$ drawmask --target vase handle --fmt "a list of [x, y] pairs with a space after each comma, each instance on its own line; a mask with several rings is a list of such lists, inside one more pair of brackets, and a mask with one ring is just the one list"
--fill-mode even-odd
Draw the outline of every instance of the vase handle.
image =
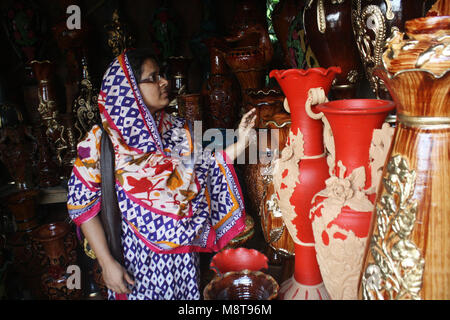
[[313, 119], [315, 120], [319, 120], [323, 117], [323, 113], [322, 112], [318, 113], [314, 113], [311, 108], [314, 104], [315, 105], [328, 102], [328, 100], [323, 89], [324, 88], [318, 87], [320, 88], [311, 88], [308, 93], [308, 97], [305, 104], [305, 110], [308, 116]]

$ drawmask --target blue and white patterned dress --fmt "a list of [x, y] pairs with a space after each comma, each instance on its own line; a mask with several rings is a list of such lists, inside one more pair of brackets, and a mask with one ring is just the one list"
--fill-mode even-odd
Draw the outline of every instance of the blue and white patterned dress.
[[[199, 299], [199, 252], [218, 251], [245, 228], [245, 214], [242, 194], [232, 165], [227, 164], [225, 152], [210, 153], [203, 150], [196, 150], [190, 123], [162, 112], [156, 121], [145, 106], [125, 54], [121, 54], [112, 62], [105, 74], [99, 96], [99, 105], [103, 126], [112, 141], [115, 152], [117, 198], [122, 215], [122, 239], [125, 267], [136, 281], [126, 299]], [[101, 131], [100, 126], [94, 126], [78, 146], [78, 154], [69, 183], [68, 209], [71, 219], [79, 226], [98, 214], [101, 207], [101, 180], [99, 164]], [[108, 299], [115, 299], [116, 295], [109, 289]]]

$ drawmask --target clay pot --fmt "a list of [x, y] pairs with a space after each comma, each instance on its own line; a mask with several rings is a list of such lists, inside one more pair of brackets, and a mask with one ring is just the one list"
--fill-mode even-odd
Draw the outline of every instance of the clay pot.
[[216, 254], [212, 259], [210, 265], [210, 269], [214, 270], [219, 276], [228, 272], [235, 271], [249, 270], [253, 271], [268, 270], [268, 259], [265, 255], [254, 249], [249, 249], [241, 247], [234, 249], [226, 249]]
[[337, 75], [332, 87], [331, 93], [335, 99], [348, 99], [355, 98], [358, 81], [361, 75], [362, 71], [358, 49], [354, 38], [351, 19], [351, 1], [334, 1], [314, 0], [309, 2], [304, 11], [304, 28], [307, 40], [316, 56], [318, 62], [321, 67], [326, 68], [333, 66], [339, 66], [342, 70], [341, 74]]
[[313, 206], [310, 212], [318, 261], [323, 279], [328, 292], [333, 300], [349, 299], [353, 300], [357, 299], [358, 285], [374, 204], [373, 204], [379, 180], [377, 176], [378, 171], [383, 168], [394, 130], [388, 124], [381, 130], [386, 116], [396, 107], [392, 101], [364, 99], [349, 99], [333, 101], [317, 105], [315, 109], [325, 117], [330, 126], [334, 143], [334, 161], [331, 165], [332, 176], [326, 180], [326, 188], [315, 195], [312, 201]]
[[178, 107], [179, 111], [179, 115], [184, 118], [191, 121], [202, 121], [202, 117], [201, 94], [197, 93], [193, 94], [186, 94], [178, 95], [177, 98]]
[[306, 70], [295, 69], [271, 71], [270, 76], [276, 78], [287, 99], [288, 104], [287, 109], [291, 114], [291, 128], [288, 139], [288, 144], [283, 150], [280, 159], [276, 160], [274, 167], [273, 179], [276, 193], [284, 221], [295, 243], [295, 272], [292, 278], [281, 285], [281, 296], [285, 299], [324, 299], [328, 297], [322, 281], [314, 247], [314, 240], [309, 213], [312, 196], [325, 187], [325, 181], [329, 176], [322, 135], [323, 127], [320, 121], [309, 118], [305, 109], [309, 89], [322, 87], [327, 95], [335, 75], [340, 72], [339, 68], [333, 67], [328, 69], [318, 68], [313, 68]]
[[405, 25], [407, 38], [403, 33], [396, 33], [388, 40], [383, 57], [384, 69], [376, 70], [376, 74], [384, 81], [397, 106], [397, 124], [393, 142], [382, 177], [383, 183], [378, 191], [370, 237], [370, 243], [363, 266], [360, 290], [360, 296], [364, 299], [450, 299], [450, 261], [448, 244], [450, 239], [450, 203], [448, 199], [448, 182], [450, 178], [450, 162], [448, 157], [450, 141], [450, 112], [448, 107], [450, 102], [450, 57], [437, 48], [449, 47], [450, 43], [448, 37], [442, 37], [450, 29], [450, 17], [430, 17], [407, 21]]
[[278, 294], [279, 286], [276, 282], [270, 275], [257, 271], [244, 270], [237, 272], [229, 272], [220, 277], [216, 277], [204, 288], [204, 300], [272, 300], [276, 298]]
[[384, 43], [391, 35], [394, 30], [398, 30], [403, 31], [405, 21], [424, 16], [422, 1], [397, 0], [374, 0], [356, 0], [352, 2], [352, 23], [356, 41], [363, 66], [372, 89], [377, 98], [386, 99], [391, 100], [388, 92], [382, 81], [373, 72], [376, 67], [381, 64]]
[[239, 109], [240, 105], [239, 100], [239, 85], [229, 69], [225, 61], [224, 55], [227, 49], [223, 40], [212, 38], [206, 42], [210, 53], [210, 59], [211, 71], [209, 76], [203, 87], [202, 91], [204, 104], [204, 116], [207, 128], [234, 128], [235, 124], [238, 119]]
[[57, 222], [43, 225], [33, 232], [33, 239], [40, 243], [45, 253], [45, 260], [42, 262], [45, 267], [45, 271], [41, 279], [43, 293], [51, 300], [69, 300], [81, 298], [82, 291], [78, 289], [69, 289], [66, 282], [69, 276], [66, 272], [68, 266], [76, 263], [76, 247], [77, 243], [75, 235], [71, 232], [70, 227], [67, 223], [61, 222]]

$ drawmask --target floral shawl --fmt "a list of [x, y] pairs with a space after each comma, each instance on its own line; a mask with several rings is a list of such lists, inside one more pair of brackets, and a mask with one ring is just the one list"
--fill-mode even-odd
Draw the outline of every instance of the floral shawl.
[[[242, 194], [232, 165], [227, 165], [225, 152], [210, 153], [203, 149], [201, 153], [194, 152], [193, 134], [190, 122], [162, 112], [154, 119], [144, 103], [125, 53], [111, 63], [104, 76], [98, 100], [103, 126], [113, 143], [115, 154], [116, 191], [120, 209], [123, 215], [123, 223], [127, 223], [139, 238], [153, 251], [159, 253], [180, 253], [219, 250], [245, 228], [245, 214]], [[95, 125], [78, 145], [78, 153], [68, 185], [68, 209], [70, 217], [78, 226], [98, 214], [101, 208], [100, 144], [102, 129]]]

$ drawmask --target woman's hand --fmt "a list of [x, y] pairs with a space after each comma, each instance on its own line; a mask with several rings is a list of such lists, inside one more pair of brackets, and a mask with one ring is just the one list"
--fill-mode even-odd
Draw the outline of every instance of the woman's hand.
[[251, 110], [244, 114], [239, 124], [238, 129], [238, 139], [237, 144], [241, 144], [246, 148], [249, 144], [251, 137], [250, 133], [251, 131], [254, 127], [256, 123], [256, 119], [257, 115], [256, 112], [256, 108], [251, 109]]
[[251, 132], [256, 123], [256, 109], [254, 108], [248, 112], [244, 114], [239, 124], [238, 129], [238, 141], [233, 144], [228, 146], [225, 150], [227, 156], [229, 161], [233, 162], [248, 146], [251, 138], [257, 139], [255, 134], [252, 135]]
[[111, 290], [119, 294], [130, 293], [132, 291], [128, 288], [127, 284], [134, 285], [134, 282], [124, 267], [112, 258], [109, 262], [101, 264], [102, 270], [102, 275], [106, 286]]

